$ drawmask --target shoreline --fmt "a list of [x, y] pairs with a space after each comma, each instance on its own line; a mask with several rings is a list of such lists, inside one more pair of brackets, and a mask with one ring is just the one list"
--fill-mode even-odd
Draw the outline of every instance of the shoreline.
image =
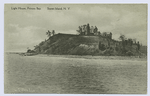
[[86, 59], [99, 59], [112, 60], [134, 60], [143, 61], [147, 61], [147, 57], [140, 57], [140, 58], [137, 56], [99, 56], [85, 55], [80, 56], [82, 55], [53, 55], [41, 54], [37, 54], [39, 55], [35, 55], [33, 56], [46, 57], [58, 57], [71, 58], [77, 58], [81, 59], [79, 58]]
[[21, 56], [34, 57], [56, 57], [71, 58], [77, 58], [81, 59], [79, 58], [86, 59], [98, 59], [113, 60], [134, 60], [143, 61], [147, 61], [147, 56], [99, 56], [85, 55], [61, 55], [47, 54], [38, 54], [28, 55], [24, 55], [25, 53], [10, 52], [4, 52], [7, 54], [17, 54]]

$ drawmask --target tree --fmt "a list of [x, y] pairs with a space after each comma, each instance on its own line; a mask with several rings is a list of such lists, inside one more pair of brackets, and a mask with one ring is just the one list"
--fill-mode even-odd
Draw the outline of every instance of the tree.
[[111, 40], [112, 38], [112, 33], [110, 31], [110, 35], [109, 36]]
[[79, 30], [75, 30], [81, 35], [82, 31], [82, 29], [79, 25], [78, 29], [79, 27]]
[[27, 47], [27, 53], [34, 53], [34, 50], [29, 49], [29, 47]]
[[43, 41], [39, 43], [39, 46], [42, 46], [44, 43], [44, 41]]
[[51, 37], [51, 33], [48, 29], [48, 33], [47, 31], [46, 34], [48, 37]]
[[98, 31], [98, 29], [95, 25], [94, 32], [95, 33], [99, 32]]
[[132, 47], [133, 44], [133, 41], [130, 37], [128, 40], [128, 41]]
[[121, 39], [123, 48], [123, 51], [121, 52], [125, 52], [125, 39], [126, 39], [125, 35], [120, 35], [119, 39]]
[[126, 38], [125, 35], [120, 35], [119, 40], [120, 38], [123, 42]]
[[39, 47], [38, 45], [35, 45], [34, 48], [35, 49]]
[[109, 39], [107, 39], [108, 43], [109, 48], [110, 47], [110, 43]]
[[87, 27], [87, 35], [91, 34], [90, 33], [90, 26], [88, 22]]
[[52, 34], [54, 37], [55, 33], [55, 30], [52, 30]]
[[138, 48], [136, 49], [140, 50], [140, 45], [138, 40], [137, 45]]

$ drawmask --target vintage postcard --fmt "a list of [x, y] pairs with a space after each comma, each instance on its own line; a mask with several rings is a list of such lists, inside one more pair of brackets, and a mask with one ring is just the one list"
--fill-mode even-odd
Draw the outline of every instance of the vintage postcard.
[[5, 4], [4, 7], [4, 74], [4, 94], [10, 94], [48, 94], [147, 94], [147, 30], [148, 4]]

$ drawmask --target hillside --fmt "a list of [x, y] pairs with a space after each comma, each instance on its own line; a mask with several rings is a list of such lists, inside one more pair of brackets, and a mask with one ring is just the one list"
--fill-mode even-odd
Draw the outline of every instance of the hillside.
[[41, 54], [50, 54], [67, 55], [106, 55], [118, 55], [116, 56], [125, 55], [143, 55], [147, 53], [147, 52], [146, 48], [141, 46], [141, 50], [137, 50], [137, 45], [135, 44], [131, 45], [133, 46], [127, 45], [124, 47], [122, 46], [122, 42], [116, 41], [112, 39], [103, 37], [104, 36], [93, 36], [77, 35], [65, 34], [61, 34], [59, 33], [42, 42], [37, 46], [35, 48], [33, 51], [34, 53]]

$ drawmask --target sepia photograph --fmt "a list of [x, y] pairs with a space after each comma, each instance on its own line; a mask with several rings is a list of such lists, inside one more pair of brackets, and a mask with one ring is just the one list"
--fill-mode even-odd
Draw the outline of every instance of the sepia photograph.
[[72, 3], [68, 4], [38, 4], [34, 3], [30, 4], [20, 3], [21, 4], [9, 3], [4, 4], [4, 94], [147, 94], [148, 81], [147, 66], [147, 44], [148, 4], [133, 4], [135, 3], [127, 4], [89, 4], [90, 3], [76, 4]]

